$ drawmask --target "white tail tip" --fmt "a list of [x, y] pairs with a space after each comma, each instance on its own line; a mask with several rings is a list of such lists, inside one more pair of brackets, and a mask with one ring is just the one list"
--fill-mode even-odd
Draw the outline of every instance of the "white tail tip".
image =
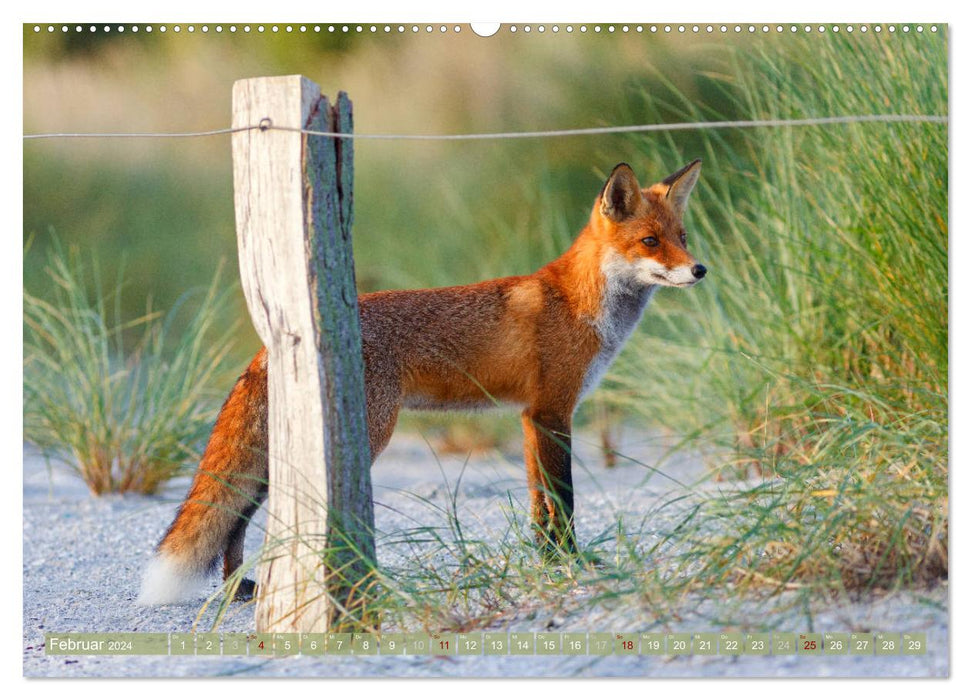
[[206, 582], [206, 576], [188, 569], [170, 556], [165, 554], [158, 554], [149, 563], [144, 574], [140, 594], [136, 602], [140, 605], [151, 606], [182, 602], [199, 597]]

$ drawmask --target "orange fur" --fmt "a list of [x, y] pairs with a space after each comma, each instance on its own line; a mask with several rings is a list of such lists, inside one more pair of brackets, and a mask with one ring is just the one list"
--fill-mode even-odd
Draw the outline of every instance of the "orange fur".
[[[596, 201], [588, 223], [566, 253], [531, 275], [505, 278], [450, 288], [378, 292], [359, 296], [369, 436], [373, 460], [386, 447], [401, 409], [474, 409], [506, 404], [522, 410], [524, 453], [536, 539], [546, 550], [575, 549], [570, 451], [571, 418], [583, 395], [592, 390], [635, 326], [656, 285], [691, 286], [706, 273], [684, 246], [682, 218], [685, 204], [699, 173], [698, 160], [651, 188], [641, 189], [628, 165], [615, 168]], [[178, 570], [199, 574], [223, 555], [225, 577], [240, 565], [246, 523], [267, 492], [266, 351], [264, 347], [238, 381], [222, 409], [187, 499], [157, 549]], [[252, 582], [246, 582], [243, 595], [252, 593]]]

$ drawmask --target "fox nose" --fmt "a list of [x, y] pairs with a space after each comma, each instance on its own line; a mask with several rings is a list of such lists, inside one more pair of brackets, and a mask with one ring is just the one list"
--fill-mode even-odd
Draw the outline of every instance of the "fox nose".
[[690, 269], [694, 277], [699, 280], [705, 276], [707, 272], [707, 270], [705, 266], [701, 264], [696, 264]]

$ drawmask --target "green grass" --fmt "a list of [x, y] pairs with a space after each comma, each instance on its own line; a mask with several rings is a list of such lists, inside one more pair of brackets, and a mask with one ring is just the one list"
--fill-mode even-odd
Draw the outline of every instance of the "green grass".
[[[700, 484], [676, 490], [644, 512], [603, 511], [580, 533], [586, 564], [569, 559], [553, 563], [536, 551], [528, 524], [528, 507], [512, 493], [486, 514], [470, 507], [460, 476], [450, 482], [443, 474], [443, 489], [425, 495], [405, 490], [378, 498], [396, 516], [394, 527], [377, 533], [379, 566], [359, 590], [367, 590], [364, 608], [352, 608], [334, 628], [341, 631], [398, 632], [459, 632], [501, 630], [590, 631], [594, 629], [670, 631], [684, 625], [685, 616], [711, 629], [729, 627], [750, 632], [792, 628], [794, 619], [811, 622], [820, 603], [834, 597], [844, 603], [854, 600], [848, 587], [824, 592], [801, 577], [772, 578], [770, 570], [741, 576], [734, 549], [762, 536], [760, 518], [776, 539], [759, 556], [777, 558], [780, 571], [804, 558], [792, 548], [805, 535], [794, 516], [789, 523], [775, 523], [773, 512], [786, 494], [764, 486], [713, 499], [713, 490]], [[250, 614], [248, 609], [232, 606], [217, 594], [208, 605], [216, 606], [215, 627], [231, 616]], [[741, 507], [757, 516], [746, 531], [731, 531]], [[827, 524], [820, 524], [813, 535], [826, 540]], [[715, 569], [722, 569], [720, 582], [712, 583]]]
[[[24, 435], [48, 457], [64, 463], [85, 481], [93, 494], [125, 492], [153, 493], [186, 463], [197, 459], [199, 446], [207, 437], [221, 396], [215, 386], [226, 378], [226, 359], [234, 329], [217, 330], [215, 322], [228, 298], [217, 277], [207, 291], [187, 295], [166, 316], [149, 308], [138, 318], [125, 318], [121, 311], [124, 282], [120, 273], [106, 292], [97, 258], [87, 263], [77, 249], [64, 250], [56, 241], [47, 254], [46, 300], [24, 291]], [[182, 332], [172, 331], [177, 323]]]
[[[765, 483], [724, 498], [712, 498], [698, 512], [724, 521], [724, 539], [703, 539], [683, 556], [702, 564], [693, 578], [705, 587], [741, 581], [784, 587], [793, 582], [823, 590], [884, 588], [928, 583], [947, 577], [948, 356], [947, 127], [939, 124], [870, 124], [819, 128], [760, 129], [734, 135], [742, 141], [729, 147], [715, 132], [707, 136], [704, 153], [682, 153], [675, 141], [641, 141], [641, 156], [651, 162], [681, 162], [700, 154], [705, 160], [701, 183], [689, 209], [691, 243], [711, 272], [704, 285], [688, 294], [661, 294], [612, 379], [608, 400], [666, 423], [674, 431], [725, 445], [735, 456], [712, 466], [726, 475], [761, 474]], [[947, 114], [946, 47], [943, 41], [899, 42], [886, 37], [799, 37], [734, 55], [725, 85], [753, 119], [877, 113]], [[685, 119], [713, 118], [711, 111], [686, 99], [682, 106]]]

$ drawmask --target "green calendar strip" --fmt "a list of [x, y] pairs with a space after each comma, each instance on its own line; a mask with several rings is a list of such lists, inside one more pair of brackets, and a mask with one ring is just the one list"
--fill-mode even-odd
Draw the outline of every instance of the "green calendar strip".
[[45, 653], [49, 655], [67, 655], [71, 656], [92, 655], [168, 655], [170, 651], [170, 633], [136, 633], [114, 634], [90, 633], [45, 633]]
[[45, 633], [45, 654], [68, 656], [115, 655], [226, 656], [260, 656], [273, 657], [329, 655], [340, 656], [419, 655], [468, 657], [501, 655], [506, 656], [697, 656], [822, 656], [827, 655], [900, 656], [923, 655], [927, 653], [926, 633], [903, 632], [743, 633], [625, 633], [515, 632], [424, 633], [307, 633], [303, 634], [179, 633]]

